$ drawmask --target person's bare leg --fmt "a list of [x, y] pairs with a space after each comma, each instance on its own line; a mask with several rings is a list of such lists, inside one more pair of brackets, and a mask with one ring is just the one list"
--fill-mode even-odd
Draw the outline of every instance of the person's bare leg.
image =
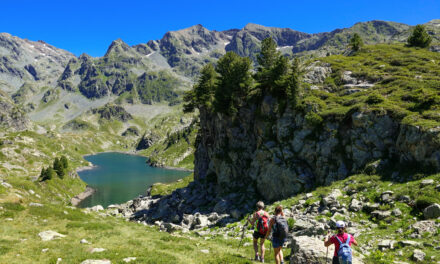
[[253, 244], [254, 248], [255, 256], [258, 256], [258, 239], [253, 238], [255, 239], [253, 239]]
[[274, 252], [275, 262], [276, 264], [280, 264], [279, 252], [280, 248], [274, 248]]
[[265, 249], [264, 244], [265, 240], [263, 237], [261, 240], [260, 238], [260, 243], [261, 259], [264, 259], [265, 253]]
[[279, 255], [280, 257], [280, 263], [283, 262], [284, 258], [283, 257], [282, 247], [280, 247]]

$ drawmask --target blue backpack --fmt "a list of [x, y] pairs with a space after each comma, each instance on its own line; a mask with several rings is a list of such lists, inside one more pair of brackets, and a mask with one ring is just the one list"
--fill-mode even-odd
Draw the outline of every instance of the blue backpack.
[[349, 244], [351, 238], [350, 234], [347, 234], [347, 239], [345, 243], [342, 243], [337, 236], [335, 236], [339, 243], [339, 249], [337, 253], [339, 259], [339, 263], [342, 264], [351, 264], [352, 262], [352, 250]]

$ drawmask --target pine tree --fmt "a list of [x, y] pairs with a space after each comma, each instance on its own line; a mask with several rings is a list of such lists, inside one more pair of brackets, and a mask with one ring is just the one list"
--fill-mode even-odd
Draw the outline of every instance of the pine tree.
[[68, 158], [67, 160], [66, 156], [62, 155], [60, 159], [60, 163], [61, 162], [64, 169], [67, 169], [69, 165], [68, 164]]
[[263, 96], [268, 93], [279, 95], [279, 87], [275, 87], [275, 81], [279, 79], [288, 69], [288, 60], [282, 56], [280, 52], [276, 50], [277, 46], [275, 42], [272, 38], [267, 38], [262, 41], [262, 47], [260, 53], [257, 58], [258, 66], [254, 78], [258, 83], [256, 89], [256, 93], [258, 97]]
[[62, 163], [58, 157], [56, 157], [53, 164], [53, 169], [59, 177], [60, 178], [62, 179], [64, 177], [65, 171], [64, 173], [64, 168]]
[[212, 104], [213, 98], [214, 93], [216, 88], [217, 74], [213, 65], [212, 64], [208, 64], [201, 69], [201, 75], [197, 83], [193, 87], [193, 89], [185, 93], [184, 100], [186, 103], [184, 106], [184, 111], [185, 113], [189, 112], [193, 112], [195, 108], [206, 108], [210, 109]]
[[358, 51], [362, 48], [364, 44], [362, 39], [358, 33], [355, 33], [351, 39], [350, 40], [350, 44], [349, 44], [352, 50], [356, 52], [357, 51]]
[[41, 181], [45, 181], [46, 179], [47, 171], [46, 173], [46, 168], [43, 167], [40, 174], [39, 179]]
[[432, 38], [426, 31], [425, 27], [422, 25], [417, 25], [412, 32], [412, 33], [407, 40], [408, 46], [413, 47], [428, 48], [432, 40]]
[[251, 61], [248, 57], [243, 58], [233, 52], [227, 52], [218, 62], [216, 70], [219, 75], [218, 78], [218, 84], [216, 88], [214, 105], [215, 107], [215, 111], [230, 114], [237, 111], [237, 108], [246, 98], [252, 85], [252, 80], [250, 72], [251, 66]]
[[56, 174], [56, 173], [52, 167], [48, 167], [46, 171], [46, 176], [48, 180], [52, 179]]
[[301, 72], [300, 68], [299, 59], [295, 58], [290, 68], [290, 72], [287, 79], [287, 96], [290, 102], [295, 106], [298, 104], [300, 96], [300, 82]]

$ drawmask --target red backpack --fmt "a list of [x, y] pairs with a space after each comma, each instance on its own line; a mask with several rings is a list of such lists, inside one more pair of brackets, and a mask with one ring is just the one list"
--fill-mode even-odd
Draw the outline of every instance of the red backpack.
[[262, 214], [264, 215], [260, 215], [257, 211], [257, 214], [259, 217], [257, 221], [257, 229], [260, 234], [265, 235], [267, 233], [268, 229], [268, 219], [269, 219], [268, 215], [265, 213]]

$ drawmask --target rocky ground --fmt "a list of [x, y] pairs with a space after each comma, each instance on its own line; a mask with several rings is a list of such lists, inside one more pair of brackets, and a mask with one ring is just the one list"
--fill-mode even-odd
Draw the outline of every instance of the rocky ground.
[[[348, 225], [348, 231], [359, 241], [359, 247], [354, 248], [355, 263], [386, 263], [386, 256], [393, 255], [392, 260], [396, 263], [410, 263], [414, 262], [435, 263], [440, 260], [439, 254], [440, 206], [437, 202], [427, 206], [418, 214], [414, 214], [414, 204], [418, 202], [408, 194], [402, 193], [402, 188], [413, 188], [420, 192], [431, 190], [440, 191], [440, 177], [437, 176], [407, 184], [392, 183], [377, 181], [377, 177], [358, 175], [332, 185], [273, 204], [267, 210], [271, 213], [275, 205], [280, 204], [285, 206], [284, 212], [288, 220], [291, 234], [285, 246], [291, 250], [290, 263], [323, 263], [326, 259], [326, 251], [322, 241], [328, 230], [335, 230], [335, 221], [344, 220]], [[103, 215], [121, 217], [144, 224], [158, 226], [161, 230], [173, 233], [183, 233], [194, 232], [208, 240], [217, 237], [240, 239], [246, 217], [252, 210], [255, 198], [248, 199], [246, 194], [231, 194], [222, 198], [212, 196], [214, 186], [193, 182], [187, 187], [178, 189], [170, 195], [153, 197], [149, 196], [139, 197], [124, 204], [110, 206], [106, 209], [96, 206], [87, 210], [99, 212]], [[251, 230], [247, 230], [245, 246], [250, 246]], [[367, 183], [364, 189], [353, 188], [354, 184], [364, 185], [362, 176]], [[371, 199], [372, 190], [376, 198]], [[329, 251], [333, 252], [332, 246]]]

